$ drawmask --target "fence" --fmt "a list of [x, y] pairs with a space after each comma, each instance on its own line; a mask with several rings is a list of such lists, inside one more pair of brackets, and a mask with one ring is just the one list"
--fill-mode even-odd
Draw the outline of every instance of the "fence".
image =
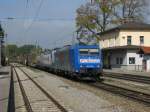
[[111, 69], [118, 69], [125, 70], [138, 71], [146, 71], [146, 70], [143, 65], [104, 65], [104, 68]]

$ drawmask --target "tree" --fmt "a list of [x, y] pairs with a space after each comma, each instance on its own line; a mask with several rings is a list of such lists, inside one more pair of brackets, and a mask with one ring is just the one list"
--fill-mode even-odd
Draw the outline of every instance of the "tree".
[[[76, 18], [77, 30], [78, 28], [77, 32], [79, 35], [78, 40], [82, 40], [82, 39], [87, 40], [91, 40], [92, 39], [87, 39], [87, 38], [91, 37], [89, 38], [97, 37], [97, 33], [98, 34], [105, 31], [110, 28], [119, 24], [122, 24], [127, 22], [140, 21], [140, 22], [144, 20], [144, 15], [146, 11], [145, 3], [146, 4], [147, 0], [92, 0], [92, 2], [87, 4], [83, 5], [77, 9], [77, 16]], [[89, 35], [90, 33], [90, 37]]]
[[77, 10], [77, 14], [76, 23], [78, 28], [77, 32], [78, 32], [80, 38], [78, 38], [81, 43], [81, 39], [87, 39], [89, 38], [84, 38], [88, 35], [90, 35], [88, 31], [90, 31], [90, 33], [94, 34], [96, 29], [96, 25], [95, 22], [96, 18], [96, 14], [94, 10], [92, 10], [89, 3], [87, 3], [84, 7], [83, 5], [78, 9]]
[[1, 26], [1, 23], [0, 26], [0, 38], [3, 38], [4, 36], [4, 31]]
[[120, 20], [122, 21], [118, 21], [122, 23], [120, 24], [133, 21], [144, 21], [144, 17], [147, 12], [146, 9], [147, 11], [147, 3], [148, 5], [147, 1], [149, 0], [118, 0], [118, 4], [114, 13], [114, 17], [115, 16], [117, 21]]
[[[115, 2], [115, 0], [109, 0], [109, 2], [105, 0], [96, 0], [91, 4], [92, 3], [87, 3], [84, 7], [83, 5], [79, 8], [77, 10], [77, 16], [76, 21], [78, 29], [81, 29], [77, 31], [80, 32], [79, 39], [81, 39], [85, 37], [89, 38], [89, 36], [87, 36], [83, 33], [87, 32], [91, 32], [91, 36], [90, 37], [97, 37], [97, 33], [104, 32], [107, 28], [111, 22], [111, 21], [113, 17], [113, 11], [115, 7], [115, 5], [119, 2]], [[88, 35], [90, 34], [88, 33], [87, 33]], [[87, 39], [85, 40], [89, 40], [89, 39]]]
[[6, 48], [6, 55], [10, 61], [16, 61], [14, 60], [18, 61], [23, 62], [28, 59], [30, 59], [30, 61], [34, 61], [36, 59], [37, 55], [39, 55], [42, 50], [43, 49], [39, 46], [36, 47], [35, 45], [25, 45], [18, 47], [17, 45], [11, 44], [12, 45], [7, 45]]
[[21, 54], [26, 55], [30, 54], [35, 47], [35, 45], [24, 45], [18, 48], [18, 53]]
[[9, 58], [13, 59], [17, 56], [18, 52], [17, 53], [18, 49], [17, 45], [11, 44], [12, 45], [7, 45], [6, 48], [6, 56]]

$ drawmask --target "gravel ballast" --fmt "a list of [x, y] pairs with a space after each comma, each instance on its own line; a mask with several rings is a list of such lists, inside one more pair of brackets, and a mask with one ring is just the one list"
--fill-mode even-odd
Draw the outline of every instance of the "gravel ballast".
[[56, 97], [60, 99], [63, 103], [67, 105], [75, 112], [149, 112], [150, 108], [144, 105], [127, 99], [110, 93], [102, 90], [98, 90], [87, 85], [78, 83], [79, 82], [74, 82], [70, 80], [59, 77], [49, 73], [44, 72], [39, 70], [35, 70], [29, 69], [24, 67], [23, 69], [33, 77], [37, 77], [33, 80], [35, 80], [40, 83], [43, 87]]

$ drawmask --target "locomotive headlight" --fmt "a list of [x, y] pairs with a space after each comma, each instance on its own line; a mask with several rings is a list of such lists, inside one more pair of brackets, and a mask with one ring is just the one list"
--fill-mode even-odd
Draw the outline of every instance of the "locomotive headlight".
[[76, 70], [74, 71], [78, 72], [78, 70]]

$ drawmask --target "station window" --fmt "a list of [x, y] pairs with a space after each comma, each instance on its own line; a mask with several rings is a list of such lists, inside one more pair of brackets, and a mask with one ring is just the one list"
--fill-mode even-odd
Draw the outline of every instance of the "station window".
[[116, 58], [116, 64], [119, 64], [119, 58]]
[[140, 36], [140, 44], [144, 44], [144, 36]]
[[123, 58], [120, 58], [120, 64], [123, 64]]
[[131, 36], [127, 36], [127, 45], [131, 45], [132, 43], [132, 37]]
[[135, 64], [135, 57], [129, 57], [129, 64]]
[[123, 58], [121, 58], [117, 57], [116, 60], [116, 64], [121, 64], [119, 65], [123, 64]]

